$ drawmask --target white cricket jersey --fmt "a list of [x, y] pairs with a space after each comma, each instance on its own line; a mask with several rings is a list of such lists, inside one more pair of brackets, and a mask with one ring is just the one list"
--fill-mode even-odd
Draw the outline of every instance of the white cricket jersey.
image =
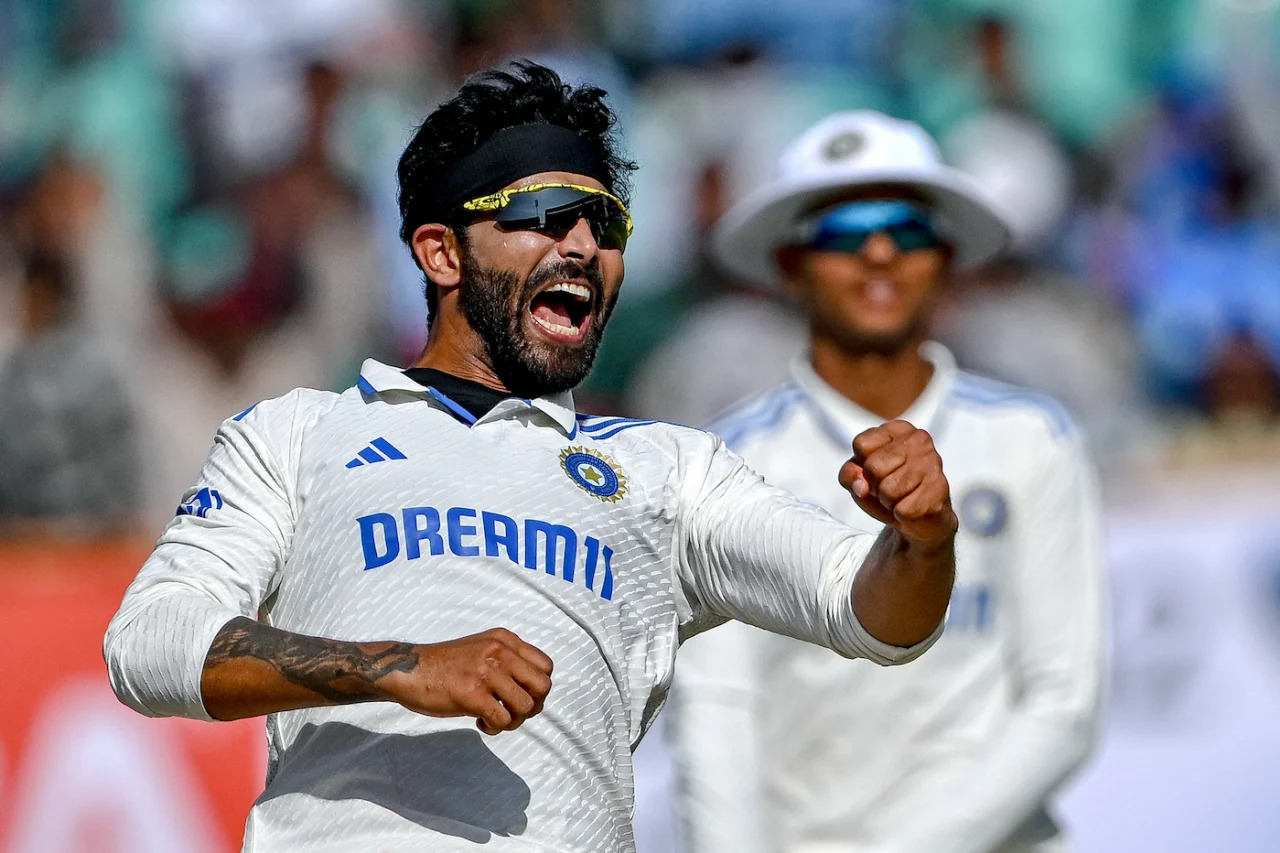
[[903, 650], [877, 642], [858, 623], [849, 604], [853, 578], [874, 540], [761, 480], [710, 433], [663, 423], [575, 414], [571, 397], [504, 401], [477, 421], [437, 390], [422, 387], [397, 369], [369, 361], [356, 387], [339, 394], [299, 389], [224, 422], [203, 471], [130, 589], [106, 636], [105, 653], [113, 685], [123, 701], [145, 714], [208, 718], [200, 696], [201, 665], [215, 635], [230, 618], [247, 615], [284, 630], [342, 640], [434, 643], [504, 626], [547, 653], [556, 665], [545, 710], [514, 732], [484, 737], [469, 718], [431, 719], [385, 702], [281, 712], [268, 718], [270, 758], [267, 786], [249, 815], [244, 848], [250, 851], [626, 851], [633, 848], [631, 751], [665, 700], [679, 640], [728, 616], [888, 664], [912, 659], [932, 642]]
[[[930, 432], [939, 450], [961, 525], [957, 541], [957, 578], [943, 637], [931, 653], [908, 668], [879, 670], [837, 658], [825, 650], [733, 623], [709, 632], [683, 648], [668, 722], [680, 770], [687, 853], [786, 851], [790, 853], [988, 853], [993, 850], [1051, 850], [1066, 843], [1044, 810], [1045, 799], [1085, 757], [1093, 739], [1103, 675], [1104, 618], [1098, 494], [1080, 434], [1058, 405], [1037, 394], [958, 371], [947, 350], [931, 343], [922, 352], [934, 365], [934, 377], [903, 419]], [[831, 471], [849, 455], [852, 438], [882, 421], [824, 384], [806, 361], [797, 361], [791, 381], [763, 394], [712, 426], [770, 482], [809, 500], [859, 529], [875, 533], [879, 525], [848, 502]]]

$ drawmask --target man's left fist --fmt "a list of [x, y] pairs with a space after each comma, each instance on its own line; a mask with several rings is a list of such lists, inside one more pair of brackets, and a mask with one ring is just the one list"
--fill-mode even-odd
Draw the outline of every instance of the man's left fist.
[[924, 542], [941, 542], [953, 536], [958, 528], [958, 520], [951, 506], [949, 485], [944, 473], [941, 459], [929, 434], [905, 421], [895, 420], [860, 433], [853, 441], [854, 456], [841, 467], [839, 481], [851, 494], [861, 509], [879, 521], [893, 527], [906, 538]]

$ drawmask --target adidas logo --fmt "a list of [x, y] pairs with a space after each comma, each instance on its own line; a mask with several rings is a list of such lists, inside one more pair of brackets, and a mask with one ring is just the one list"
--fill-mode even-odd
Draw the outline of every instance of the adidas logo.
[[384, 438], [380, 437], [374, 439], [351, 460], [344, 466], [349, 469], [359, 467], [367, 463], [372, 464], [392, 460], [402, 460], [407, 458], [401, 451]]

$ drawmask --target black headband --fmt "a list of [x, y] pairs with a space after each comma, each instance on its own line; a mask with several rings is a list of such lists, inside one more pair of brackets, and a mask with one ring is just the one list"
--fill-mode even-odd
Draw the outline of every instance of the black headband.
[[457, 161], [436, 185], [423, 189], [418, 208], [418, 222], [440, 221], [467, 201], [493, 193], [524, 177], [547, 171], [569, 172], [594, 178], [609, 188], [609, 172], [601, 158], [580, 135], [559, 125], [537, 123], [510, 127], [497, 132], [471, 154]]

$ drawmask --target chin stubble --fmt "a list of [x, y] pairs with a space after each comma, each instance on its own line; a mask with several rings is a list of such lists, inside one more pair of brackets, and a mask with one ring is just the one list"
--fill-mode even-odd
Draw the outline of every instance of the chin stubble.
[[882, 333], [868, 333], [827, 321], [815, 314], [813, 324], [813, 334], [835, 341], [841, 350], [856, 355], [870, 355], [891, 356], [896, 355], [909, 348], [923, 336], [926, 326], [923, 311], [912, 318], [899, 329]]
[[510, 392], [529, 398], [570, 390], [584, 380], [594, 361], [604, 328], [614, 305], [592, 306], [593, 321], [584, 341], [576, 346], [556, 346], [533, 341], [526, 332], [524, 321], [532, 296], [549, 280], [558, 278], [587, 279], [598, 294], [604, 294], [599, 271], [568, 260], [537, 269], [521, 284], [514, 273], [484, 267], [468, 252], [464, 260], [464, 273], [460, 294], [463, 313], [485, 345], [490, 366]]

